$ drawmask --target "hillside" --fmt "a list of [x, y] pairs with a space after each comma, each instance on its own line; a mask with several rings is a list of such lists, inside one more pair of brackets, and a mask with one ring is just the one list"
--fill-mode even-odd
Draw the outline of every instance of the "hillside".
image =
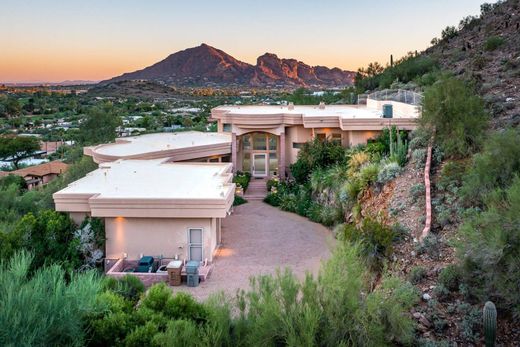
[[275, 54], [267, 53], [259, 57], [255, 66], [238, 60], [223, 51], [202, 43], [200, 46], [186, 49], [172, 54], [163, 60], [155, 64], [138, 71], [127, 73], [102, 82], [104, 84], [127, 80], [149, 80], [179, 86], [205, 86], [212, 85], [225, 86], [234, 85], [260, 87], [271, 86], [297, 86], [340, 87], [352, 84], [355, 73], [337, 68], [330, 69], [323, 66], [310, 66], [295, 59], [280, 59]]
[[493, 127], [502, 128], [509, 126], [519, 126], [520, 120], [520, 2], [516, 0], [509, 0], [494, 6], [483, 6], [481, 17], [467, 17], [461, 21], [458, 32], [446, 32], [443, 39], [427, 50], [425, 54], [435, 59], [445, 69], [451, 71], [457, 76], [473, 80], [479, 92], [485, 99], [491, 108], [493, 119]]

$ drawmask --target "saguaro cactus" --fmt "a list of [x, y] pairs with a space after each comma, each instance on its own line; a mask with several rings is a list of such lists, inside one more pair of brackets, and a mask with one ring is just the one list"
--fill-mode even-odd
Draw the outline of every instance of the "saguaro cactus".
[[497, 323], [497, 313], [495, 305], [490, 301], [485, 303], [483, 310], [483, 321], [485, 341], [485, 347], [491, 347], [495, 346], [496, 335]]

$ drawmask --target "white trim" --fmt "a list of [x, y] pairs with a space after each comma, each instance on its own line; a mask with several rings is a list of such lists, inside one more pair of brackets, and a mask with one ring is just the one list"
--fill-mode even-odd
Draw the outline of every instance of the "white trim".
[[[188, 260], [191, 260], [191, 249], [192, 245], [190, 237], [190, 230], [201, 230], [201, 245], [200, 243], [201, 251], [201, 261], [205, 260], [204, 259], [204, 228], [202, 227], [188, 227], [186, 231], [187, 235], [187, 246]], [[198, 243], [197, 246], [194, 247], [198, 247]]]

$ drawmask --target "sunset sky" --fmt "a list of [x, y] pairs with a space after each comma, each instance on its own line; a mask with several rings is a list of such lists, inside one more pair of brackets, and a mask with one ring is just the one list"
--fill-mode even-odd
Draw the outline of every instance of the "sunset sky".
[[54, 82], [66, 80], [101, 80], [148, 66], [179, 50], [199, 45], [203, 42], [223, 50], [240, 60], [254, 64], [257, 56], [270, 51], [281, 57], [299, 59], [310, 65], [323, 65], [354, 70], [372, 61], [387, 62], [391, 53], [397, 58], [412, 50], [421, 50], [448, 25], [457, 25], [461, 18], [468, 15], [476, 15], [483, 0], [396, 0], [392, 1], [374, 0], [363, 1], [337, 0], [264, 0], [260, 1], [210, 0], [185, 1], [169, 0], [94, 0], [84, 1], [32, 0], [0, 0], [0, 82]]

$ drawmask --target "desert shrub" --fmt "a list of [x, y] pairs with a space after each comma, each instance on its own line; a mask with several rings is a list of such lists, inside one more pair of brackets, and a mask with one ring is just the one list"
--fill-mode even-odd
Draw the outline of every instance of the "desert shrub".
[[427, 273], [425, 268], [420, 266], [416, 266], [411, 269], [411, 270], [408, 276], [409, 281], [413, 284], [417, 284], [419, 283], [426, 277]]
[[85, 342], [85, 332], [83, 328], [83, 320], [86, 315], [97, 310], [95, 303], [95, 297], [101, 286], [97, 277], [93, 272], [71, 275], [66, 280], [66, 271], [58, 265], [42, 267], [34, 273], [30, 272], [33, 256], [24, 251], [16, 253], [8, 262], [3, 262], [0, 266], [0, 346], [46, 346], [79, 345]]
[[239, 185], [243, 188], [244, 192], [247, 190], [251, 178], [251, 174], [248, 172], [237, 172], [235, 176], [233, 178], [233, 182]]
[[416, 250], [417, 254], [425, 254], [429, 256], [431, 258], [435, 260], [439, 258], [440, 248], [440, 242], [437, 236], [434, 234], [430, 232], [423, 240], [423, 242], [416, 245]]
[[419, 122], [424, 129], [436, 129], [436, 140], [445, 154], [449, 157], [464, 157], [469, 155], [480, 148], [486, 127], [488, 118], [484, 108], [483, 100], [467, 85], [463, 82], [453, 77], [444, 77], [427, 89], [424, 94], [422, 114]]
[[174, 320], [170, 322], [169, 321], [166, 331], [155, 335], [153, 339], [153, 343], [154, 345], [166, 347], [167, 346], [191, 346], [194, 342], [199, 340], [199, 329], [195, 323], [191, 321], [185, 320]]
[[363, 151], [359, 151], [353, 153], [349, 155], [348, 166], [348, 177], [352, 177], [359, 171], [361, 167], [370, 162], [370, 158], [369, 154]]
[[419, 148], [412, 151], [412, 159], [415, 164], [415, 167], [418, 168], [422, 168], [425, 166], [427, 150], [424, 148]]
[[484, 44], [484, 50], [489, 51], [494, 51], [505, 43], [505, 41], [502, 37], [498, 36], [492, 36], [488, 38], [487, 38]]
[[237, 195], [234, 196], [233, 206], [238, 206], [247, 203], [247, 200], [241, 196]]
[[392, 229], [373, 218], [369, 217], [365, 217], [357, 227], [351, 224], [345, 224], [343, 231], [343, 239], [352, 242], [357, 242], [361, 244], [361, 253], [366, 260], [370, 268], [376, 271], [381, 269], [385, 260], [392, 254], [394, 237]]
[[428, 146], [428, 142], [429, 140], [427, 136], [413, 136], [409, 143], [409, 147], [412, 151], [421, 148], [425, 148]]
[[456, 27], [454, 26], [447, 26], [446, 28], [442, 30], [441, 35], [442, 40], [448, 40], [457, 36], [458, 35], [458, 31]]
[[419, 197], [423, 196], [425, 193], [425, 188], [424, 184], [420, 183], [416, 184], [415, 184], [410, 187], [410, 195], [412, 202], [414, 202], [418, 201]]
[[392, 180], [398, 176], [401, 173], [402, 169], [397, 162], [387, 162], [381, 166], [381, 168], [378, 174], [377, 181], [379, 183], [384, 184]]
[[433, 290], [433, 293], [435, 297], [436, 297], [438, 301], [444, 301], [449, 297], [450, 293], [450, 291], [442, 284], [437, 284]]
[[478, 341], [480, 336], [479, 331], [480, 333], [482, 322], [482, 314], [481, 309], [477, 307], [473, 307], [467, 303], [462, 303], [458, 305], [457, 310], [463, 318], [459, 326], [459, 330], [461, 331], [461, 335], [464, 340], [470, 343], [474, 343]]
[[520, 178], [515, 178], [511, 186], [504, 191], [498, 189], [488, 201], [485, 212], [475, 214], [464, 223], [459, 231], [460, 240], [457, 244], [457, 251], [462, 264], [462, 276], [471, 297], [475, 298], [481, 301], [492, 300], [499, 308], [510, 311], [520, 318], [520, 298], [517, 294], [520, 277], [520, 256], [520, 230], [518, 226], [520, 222]]
[[118, 285], [117, 291], [125, 298], [134, 302], [137, 302], [142, 293], [144, 293], [145, 288], [144, 284], [140, 280], [140, 279], [135, 276], [129, 274], [120, 278], [118, 281], [119, 287]]
[[155, 336], [159, 331], [157, 325], [151, 322], [147, 322], [143, 324], [145, 325], [138, 326], [125, 337], [125, 346], [130, 347], [135, 347], [148, 346], [152, 345], [152, 342]]
[[340, 196], [342, 201], [345, 202], [353, 202], [357, 201], [357, 198], [362, 190], [362, 188], [361, 184], [359, 180], [350, 180], [346, 182], [345, 182], [341, 188], [340, 191]]
[[465, 174], [467, 166], [465, 162], [451, 161], [447, 161], [444, 165], [441, 170], [440, 176], [437, 182], [437, 187], [442, 190], [448, 189], [449, 186], [456, 186], [458, 187], [462, 185], [462, 181]]
[[482, 152], [474, 156], [473, 164], [468, 170], [465, 176], [462, 191], [464, 199], [468, 202], [474, 203], [475, 202], [482, 203], [486, 195], [498, 188], [505, 188], [509, 186], [515, 177], [520, 171], [520, 129], [510, 129], [503, 132], [494, 134], [486, 141]]
[[[384, 276], [380, 286], [371, 292], [365, 279], [368, 275], [360, 257], [361, 247], [347, 243], [340, 243], [334, 251], [330, 259], [324, 266], [320, 274], [317, 291], [322, 313], [319, 326], [320, 330], [319, 341], [324, 345], [383, 345], [391, 343], [410, 344], [413, 338], [414, 325], [409, 316], [408, 311], [417, 301], [418, 295], [413, 286], [396, 278]], [[311, 303], [316, 291], [308, 290]]]
[[379, 165], [376, 163], [371, 163], [362, 167], [359, 172], [359, 179], [362, 187], [367, 187], [376, 182], [378, 177], [379, 171]]
[[438, 280], [440, 284], [446, 288], [451, 291], [455, 291], [458, 289], [461, 277], [460, 269], [457, 265], [451, 264], [446, 267], [440, 271]]

